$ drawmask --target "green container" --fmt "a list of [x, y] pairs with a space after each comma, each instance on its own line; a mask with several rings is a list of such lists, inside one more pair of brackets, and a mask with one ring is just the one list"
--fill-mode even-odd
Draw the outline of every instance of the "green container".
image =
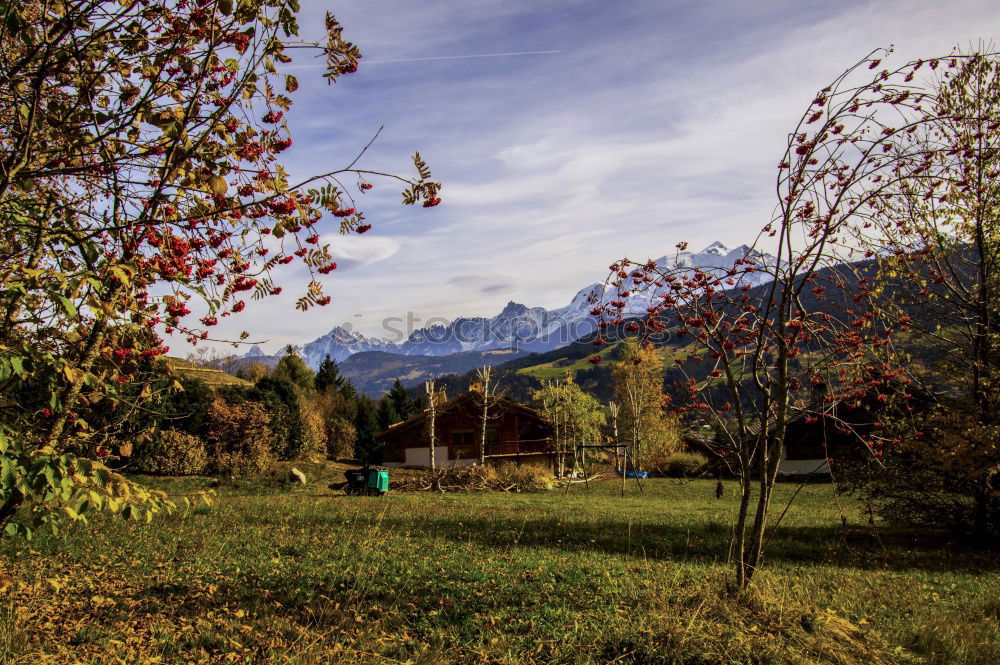
[[387, 470], [381, 469], [372, 469], [368, 471], [367, 487], [378, 491], [384, 493], [389, 490], [389, 475]]

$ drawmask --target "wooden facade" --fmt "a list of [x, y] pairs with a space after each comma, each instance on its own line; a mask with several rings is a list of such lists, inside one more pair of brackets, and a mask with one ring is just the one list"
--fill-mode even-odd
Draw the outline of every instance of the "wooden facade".
[[[485, 458], [489, 462], [510, 461], [515, 463], [552, 466], [554, 455], [552, 444], [552, 426], [542, 414], [517, 402], [502, 398], [491, 398], [487, 425]], [[435, 461], [438, 466], [478, 463], [482, 436], [482, 397], [480, 392], [470, 391], [437, 405], [435, 423], [436, 452]], [[429, 410], [424, 411], [405, 421], [395, 424], [375, 438], [384, 445], [383, 459], [386, 464], [423, 467], [428, 466], [430, 461], [428, 422]]]

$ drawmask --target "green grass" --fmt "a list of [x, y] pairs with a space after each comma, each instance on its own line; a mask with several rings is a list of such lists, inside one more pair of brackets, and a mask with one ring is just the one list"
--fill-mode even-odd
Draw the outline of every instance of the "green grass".
[[[520, 369], [518, 373], [530, 376], [541, 381], [547, 380], [562, 379], [569, 371], [574, 377], [578, 371], [594, 367], [587, 356], [577, 360], [570, 364], [559, 366], [557, 360], [527, 367]], [[672, 366], [675, 360], [686, 358], [692, 349], [692, 345], [688, 344], [680, 347], [676, 346], [665, 347], [659, 351], [660, 356], [667, 367]], [[622, 345], [624, 341], [619, 341], [599, 349], [595, 348], [595, 352], [606, 358], [610, 357], [615, 350]], [[608, 360], [607, 362], [612, 365], [617, 364], [617, 360]]]
[[[518, 370], [518, 374], [524, 374], [535, 378], [540, 381], [544, 381], [563, 378], [568, 371], [575, 376], [581, 370], [593, 367], [589, 359], [591, 355], [567, 365], [557, 366], [558, 360], [522, 368]], [[622, 342], [616, 342], [610, 346], [605, 347], [599, 351], [595, 351], [594, 355], [599, 356], [603, 359], [615, 349]]]
[[[641, 496], [633, 483], [623, 499], [616, 481], [542, 494], [390, 494], [383, 498], [349, 497], [325, 489], [325, 483], [287, 490], [250, 486], [221, 489], [215, 503], [141, 526], [105, 517], [26, 544], [7, 540], [0, 548], [0, 663], [449, 663], [918, 663], [982, 665], [1000, 662], [1000, 576], [995, 552], [964, 550], [933, 534], [879, 530], [877, 539], [850, 502], [838, 501], [829, 485], [807, 485], [785, 517], [754, 591], [737, 595], [726, 590], [732, 574], [726, 561], [736, 486], [717, 501], [714, 482], [647, 481]], [[199, 489], [201, 480], [154, 482], [179, 494]], [[780, 508], [796, 487], [782, 484], [775, 495]]]

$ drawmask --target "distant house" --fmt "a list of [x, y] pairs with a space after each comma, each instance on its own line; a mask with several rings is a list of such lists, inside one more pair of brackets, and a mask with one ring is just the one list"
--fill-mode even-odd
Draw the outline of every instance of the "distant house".
[[[515, 401], [503, 398], [492, 398], [487, 419], [485, 456], [488, 463], [508, 462], [554, 467], [554, 455], [551, 423], [539, 412]], [[435, 421], [435, 462], [437, 467], [468, 465], [478, 463], [482, 436], [482, 394], [475, 391], [469, 391], [450, 400], [440, 397], [437, 403]], [[429, 434], [429, 408], [405, 421], [398, 423], [376, 436], [376, 441], [384, 443], [384, 463], [388, 466], [430, 467]]]
[[[865, 440], [871, 435], [878, 420], [887, 416], [906, 417], [899, 407], [887, 407], [880, 402], [877, 395], [901, 392], [904, 386], [892, 381], [858, 400], [825, 402], [826, 387], [823, 383], [814, 388], [813, 403], [791, 415], [786, 427], [783, 454], [778, 467], [778, 475], [784, 477], [807, 476], [828, 476], [831, 472], [828, 460], [863, 457], [871, 454]], [[722, 474], [736, 466], [736, 459], [727, 453], [727, 447], [713, 437], [702, 435], [688, 435], [683, 439], [687, 449], [708, 455], [713, 469]], [[905, 391], [910, 394], [909, 406], [919, 412], [928, 408], [934, 398], [924, 391], [912, 386], [906, 386]], [[751, 433], [759, 433], [759, 423], [752, 422]]]
[[851, 401], [837, 401], [820, 407], [817, 403], [826, 393], [825, 383], [817, 387], [812, 412], [799, 413], [788, 422], [785, 435], [784, 454], [780, 462], [778, 472], [783, 476], [830, 475], [828, 459], [858, 458], [871, 454], [865, 439], [871, 435], [878, 420], [891, 416], [904, 419], [906, 412], [897, 407], [886, 406], [879, 401], [879, 394], [909, 393], [908, 407], [917, 412], [925, 411], [934, 401], [933, 396], [921, 389], [891, 381], [870, 392], [862, 398]]
[[[853, 431], [844, 432], [834, 418], [819, 418], [814, 421], [801, 414], [789, 422], [786, 429], [784, 451], [778, 470], [780, 476], [830, 475], [829, 459], [839, 459], [846, 454], [857, 455], [864, 449], [865, 445], [860, 437]], [[864, 427], [865, 433], [870, 428]]]

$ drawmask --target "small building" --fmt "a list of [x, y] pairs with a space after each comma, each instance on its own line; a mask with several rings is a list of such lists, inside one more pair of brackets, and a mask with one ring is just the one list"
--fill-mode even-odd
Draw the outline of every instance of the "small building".
[[[826, 385], [821, 384], [815, 388], [812, 402], [806, 407], [798, 409], [790, 415], [786, 427], [782, 454], [777, 471], [780, 477], [828, 477], [831, 473], [829, 460], [858, 459], [871, 454], [866, 443], [880, 417], [894, 414], [903, 417], [898, 407], [886, 407], [878, 398], [880, 390], [873, 390], [869, 394], [851, 401], [825, 401]], [[722, 476], [738, 467], [736, 457], [722, 444], [710, 436], [688, 435], [683, 439], [687, 449], [706, 454], [710, 461], [710, 469]], [[926, 409], [928, 401], [927, 394], [910, 386], [910, 404], [917, 409]], [[760, 424], [755, 421], [750, 424], [751, 435], [758, 436]], [[893, 383], [883, 388], [882, 393], [900, 389], [901, 385]]]
[[[506, 461], [518, 464], [530, 464], [554, 468], [555, 457], [551, 423], [539, 412], [515, 401], [500, 397], [491, 397], [488, 411], [485, 458], [488, 463]], [[469, 391], [449, 400], [440, 395], [435, 402], [435, 463], [438, 468], [476, 464], [479, 460], [482, 435], [483, 396], [481, 392]], [[413, 417], [394, 425], [376, 436], [376, 441], [384, 444], [383, 463], [387, 466], [430, 467], [429, 434], [429, 408]]]
[[[784, 452], [778, 471], [781, 476], [807, 476], [814, 475], [829, 476], [831, 472], [828, 460], [860, 459], [872, 454], [866, 441], [872, 434], [879, 420], [889, 418], [907, 418], [908, 414], [925, 412], [938, 399], [923, 389], [893, 380], [886, 382], [878, 380], [876, 385], [864, 395], [848, 401], [841, 400], [830, 403], [821, 400], [826, 394], [826, 384], [819, 384], [810, 410], [798, 413], [789, 420], [785, 433]], [[893, 406], [893, 400], [885, 398], [892, 396], [898, 397], [905, 393], [907, 397], [906, 404]]]
[[786, 431], [783, 455], [779, 463], [778, 472], [780, 476], [827, 476], [831, 473], [828, 459], [840, 457], [847, 453], [856, 454], [864, 447], [862, 440], [852, 432], [845, 433], [828, 418], [822, 418], [813, 423], [802, 414], [789, 421]]

